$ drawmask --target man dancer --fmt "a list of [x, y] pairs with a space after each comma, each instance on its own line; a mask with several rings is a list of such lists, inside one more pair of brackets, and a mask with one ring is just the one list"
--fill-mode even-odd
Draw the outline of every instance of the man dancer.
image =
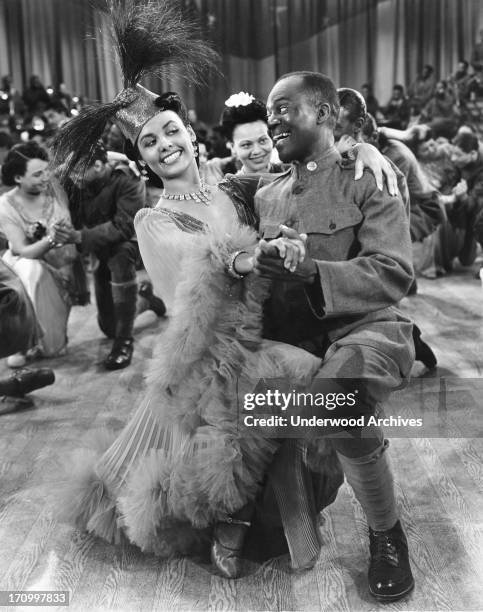
[[[257, 190], [256, 203], [263, 238], [255, 254], [255, 272], [273, 280], [271, 297], [266, 306], [265, 337], [300, 346], [325, 359], [310, 392], [317, 393], [338, 390], [354, 391], [354, 379], [361, 384], [361, 405], [372, 411], [409, 375], [414, 359], [414, 349], [411, 338], [412, 324], [392, 306], [405, 296], [412, 281], [411, 246], [407, 217], [401, 199], [378, 189], [373, 176], [366, 171], [358, 182], [353, 180], [353, 166], [344, 165], [334, 145], [334, 130], [339, 108], [336, 89], [330, 79], [318, 73], [296, 72], [281, 77], [270, 92], [268, 100], [269, 124], [281, 161], [293, 163], [291, 169]], [[383, 601], [397, 600], [409, 593], [415, 585], [408, 559], [407, 541], [397, 515], [392, 475], [385, 452], [388, 444], [378, 426], [350, 431], [332, 438], [331, 442], [337, 453], [347, 479], [366, 514], [369, 526], [370, 547], [369, 588], [372, 595]], [[307, 255], [292, 273], [285, 267], [278, 250], [268, 242], [279, 234], [281, 222], [291, 226], [282, 231], [288, 239], [302, 240], [299, 233], [307, 234]]]
[[133, 225], [135, 215], [145, 204], [145, 188], [143, 182], [132, 175], [128, 167], [122, 164], [113, 168], [109, 165], [106, 150], [102, 144], [98, 143], [89, 166], [83, 177], [76, 178], [68, 190], [71, 213], [74, 227], [63, 227], [64, 241], [76, 243], [81, 253], [93, 253], [99, 262], [94, 272], [94, 282], [99, 326], [102, 332], [113, 341], [112, 349], [103, 362], [106, 370], [115, 370], [127, 367], [131, 362], [133, 351], [133, 332], [134, 320], [137, 313], [137, 295], [136, 264], [139, 258], [139, 251]]

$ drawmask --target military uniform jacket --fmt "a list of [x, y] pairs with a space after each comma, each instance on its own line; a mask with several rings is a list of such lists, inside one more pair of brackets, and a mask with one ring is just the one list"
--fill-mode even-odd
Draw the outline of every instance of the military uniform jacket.
[[100, 181], [86, 188], [80, 189], [74, 186], [68, 189], [70, 209], [74, 227], [81, 230], [82, 238], [82, 250], [87, 252], [96, 251], [104, 247], [130, 240], [135, 240], [135, 235], [133, 223], [137, 211], [145, 206], [146, 198], [146, 192], [144, 182], [135, 177], [127, 167], [120, 165], [113, 170], [109, 168], [105, 177]]
[[265, 307], [264, 336], [300, 346], [323, 357], [334, 344], [362, 344], [378, 349], [399, 363], [402, 375], [407, 375], [413, 356], [410, 321], [394, 307], [406, 294], [413, 278], [411, 247], [408, 218], [402, 200], [378, 189], [373, 174], [365, 170], [360, 180], [354, 181], [354, 165], [343, 160], [333, 146], [322, 158], [304, 165], [295, 163], [291, 169], [265, 184], [260, 184], [255, 197], [255, 208], [260, 220], [259, 232], [266, 240], [280, 235], [279, 225], [283, 223], [308, 236], [307, 246], [309, 255], [315, 260], [318, 273], [314, 286], [274, 280], [271, 297]]

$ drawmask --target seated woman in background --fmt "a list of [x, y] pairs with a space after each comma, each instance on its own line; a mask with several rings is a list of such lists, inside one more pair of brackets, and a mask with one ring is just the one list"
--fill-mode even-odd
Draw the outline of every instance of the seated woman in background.
[[265, 104], [250, 94], [243, 92], [231, 96], [226, 100], [220, 123], [224, 133], [228, 140], [233, 156], [225, 159], [215, 158], [208, 160], [204, 166], [200, 165], [200, 171], [205, 181], [210, 184], [215, 184], [222, 179], [226, 173], [247, 174], [253, 174], [271, 172], [281, 172], [284, 168], [280, 162], [273, 161], [274, 151], [273, 143], [269, 134], [267, 113]]
[[[60, 187], [55, 187], [48, 170], [48, 153], [34, 141], [14, 146], [9, 152], [2, 166], [2, 179], [4, 184], [14, 188], [0, 196], [0, 229], [8, 240], [9, 248], [4, 255], [4, 259], [14, 270], [20, 278], [32, 302], [42, 333], [38, 348], [43, 356], [49, 357], [62, 354], [67, 344], [67, 323], [71, 305], [69, 288], [72, 277], [72, 264], [77, 256], [75, 245], [63, 245], [59, 243], [56, 233], [62, 224], [70, 224], [70, 217], [66, 198]], [[20, 367], [26, 364], [26, 354], [20, 353], [8, 357], [7, 363], [11, 367]]]

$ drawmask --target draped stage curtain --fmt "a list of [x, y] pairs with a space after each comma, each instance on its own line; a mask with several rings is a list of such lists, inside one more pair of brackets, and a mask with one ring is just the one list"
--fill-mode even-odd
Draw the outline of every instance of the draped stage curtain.
[[[394, 83], [409, 84], [425, 62], [434, 65], [438, 75], [443, 78], [453, 71], [459, 58], [469, 58], [479, 29], [483, 26], [482, 0], [179, 0], [197, 12], [205, 29], [222, 56], [220, 68], [223, 75], [208, 75], [205, 88], [191, 88], [182, 82], [168, 78], [162, 81], [152, 79], [145, 84], [154, 90], [177, 89], [186, 97], [189, 106], [197, 108], [200, 118], [212, 122], [217, 121], [224, 99], [231, 93], [245, 89], [264, 99], [276, 77], [288, 71], [302, 69], [318, 70], [331, 76], [337, 85], [358, 88], [366, 81], [372, 81], [376, 95], [383, 104], [388, 99]], [[17, 89], [22, 89], [31, 74], [38, 74], [45, 86], [65, 82], [69, 91], [97, 100], [110, 100], [119, 90], [121, 83], [104, 15], [94, 9], [90, 0], [0, 0], [0, 74], [12, 74]]]

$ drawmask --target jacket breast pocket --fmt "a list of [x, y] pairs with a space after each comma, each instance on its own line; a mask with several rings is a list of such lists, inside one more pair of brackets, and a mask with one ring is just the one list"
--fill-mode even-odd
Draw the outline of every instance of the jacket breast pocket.
[[341, 206], [329, 211], [318, 211], [318, 215], [313, 217], [307, 225], [305, 231], [308, 235], [308, 247], [312, 258], [333, 261], [346, 260], [355, 257], [359, 249], [357, 238], [357, 231], [364, 217], [356, 206], [346, 207]]

